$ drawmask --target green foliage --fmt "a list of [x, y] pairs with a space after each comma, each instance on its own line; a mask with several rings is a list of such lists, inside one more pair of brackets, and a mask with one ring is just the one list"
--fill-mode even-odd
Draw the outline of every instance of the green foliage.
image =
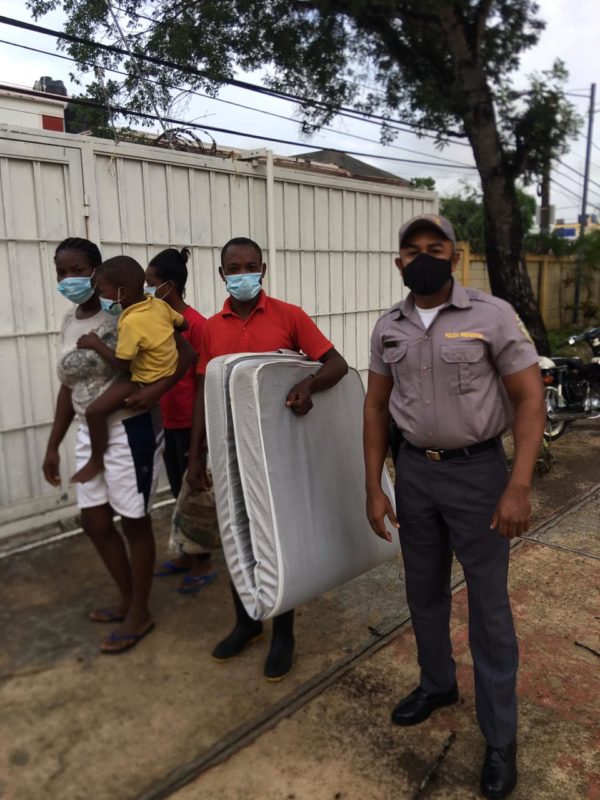
[[531, 195], [519, 188], [517, 188], [517, 194], [518, 202], [521, 214], [523, 235], [527, 236], [535, 221], [537, 204], [535, 198]]
[[[90, 63], [103, 68], [117, 67], [129, 73], [110, 94], [114, 103], [126, 104], [134, 111], [167, 110], [176, 84], [216, 93], [222, 80], [234, 77], [238, 71], [264, 70], [267, 85], [300, 95], [308, 102], [301, 114], [306, 133], [329, 121], [341, 105], [349, 105], [438, 131], [441, 138], [450, 128], [463, 135], [469, 125], [480, 124], [465, 82], [475, 83], [495, 106], [478, 114], [499, 113], [503, 168], [515, 176], [529, 176], [537, 171], [541, 154], [563, 152], [565, 139], [573, 132], [577, 117], [561, 90], [567, 74], [559, 61], [546, 73], [532, 79], [530, 90], [523, 93], [513, 91], [511, 77], [523, 52], [538, 42], [543, 26], [535, 0], [458, 0], [450, 5], [446, 0], [217, 0], [149, 4], [144, 0], [121, 0], [118, 9], [133, 54], [154, 56], [180, 65], [167, 67], [102, 52], [81, 43], [58, 44], [76, 58], [84, 71]], [[123, 46], [105, 0], [28, 0], [28, 6], [36, 17], [61, 6], [67, 17], [66, 32]], [[97, 81], [88, 91], [91, 96], [102, 99], [107, 93]], [[382, 125], [382, 138], [389, 141], [396, 135], [389, 126]], [[148, 14], [152, 22], [135, 15]]]
[[[453, 135], [468, 138], [481, 179], [484, 202], [486, 253], [492, 291], [513, 302], [542, 352], [548, 347], [544, 328], [522, 260], [523, 214], [516, 197], [515, 182], [520, 177], [525, 183], [540, 173], [549, 158], [562, 154], [580, 121], [564, 93], [566, 70], [559, 60], [546, 72], [532, 77], [527, 90], [515, 92], [512, 79], [523, 53], [537, 43], [544, 27], [536, 0], [284, 0], [176, 0], [172, 3], [144, 0], [120, 0], [117, 11], [126, 29], [133, 58], [97, 51], [95, 47], [79, 43], [60, 44], [76, 58], [81, 69], [118, 67], [128, 72], [111, 100], [134, 111], [167, 110], [178, 85], [215, 94], [222, 82], [242, 72], [261, 71], [261, 84], [302, 97], [301, 121], [304, 132], [310, 132], [331, 120], [342, 105], [381, 115], [382, 120], [404, 121], [419, 131], [434, 130], [440, 147]], [[26, 0], [35, 17], [60, 6], [66, 14], [66, 32], [123, 46], [111, 11], [115, 6], [104, 0]], [[381, 140], [390, 142], [397, 133], [389, 123], [381, 126]], [[88, 92], [101, 99], [107, 92], [98, 84]], [[145, 55], [171, 63], [151, 63], [141, 60]]]
[[[481, 193], [469, 188], [465, 193], [440, 198], [440, 213], [448, 218], [452, 223], [458, 240], [469, 242], [473, 252], [485, 253], [485, 216]], [[523, 231], [527, 234], [533, 225], [535, 219], [536, 205], [535, 198], [518, 188], [517, 192], [522, 222]]]
[[468, 242], [474, 252], [483, 253], [485, 248], [484, 233], [484, 211], [480, 196], [477, 192], [473, 191], [466, 195], [455, 195], [440, 199], [440, 213], [451, 221], [454, 228], [457, 240]]
[[566, 98], [564, 89], [568, 76], [564, 63], [557, 58], [551, 68], [540, 73], [530, 76], [530, 88], [525, 92], [519, 92], [506, 85], [499, 86], [495, 96], [501, 138], [507, 145], [508, 164], [512, 175], [522, 177], [527, 184], [542, 173], [551, 160], [567, 153], [569, 140], [575, 137], [582, 122], [574, 107]]
[[597, 274], [600, 269], [600, 230], [594, 230], [577, 240], [576, 247], [576, 252], [580, 262], [579, 266], [581, 279], [581, 286], [583, 290], [583, 296], [580, 302], [580, 313], [587, 324], [596, 324], [600, 319], [600, 307], [596, 293], [594, 297], [594, 288]]
[[581, 255], [583, 263], [593, 270], [600, 270], [600, 230], [596, 229], [586, 234], [585, 236], [577, 240], [575, 247], [577, 252]]
[[567, 341], [569, 336], [572, 335], [572, 330], [568, 329], [562, 329], [560, 330], [548, 331], [548, 337], [552, 354], [562, 355], [568, 345]]
[[538, 254], [551, 254], [560, 260], [577, 255], [581, 257], [583, 264], [591, 270], [600, 270], [600, 230], [592, 230], [583, 237], [575, 240], [571, 240], [563, 237], [554, 232], [546, 236], [541, 234], [531, 235], [526, 238], [526, 250], [531, 253]]
[[419, 177], [410, 179], [410, 184], [412, 188], [419, 189], [434, 191], [435, 189], [435, 180], [430, 177]]

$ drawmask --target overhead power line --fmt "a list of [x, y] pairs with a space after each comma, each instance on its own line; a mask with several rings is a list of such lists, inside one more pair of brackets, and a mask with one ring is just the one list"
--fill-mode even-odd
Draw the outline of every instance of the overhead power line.
[[[566, 163], [562, 159], [558, 158], [559, 163], [567, 169], [576, 174], [582, 179], [586, 178], [585, 177], [584, 173], [582, 173]], [[588, 177], [588, 182], [600, 188], [600, 183]]]
[[577, 194], [569, 188], [564, 186], [553, 178], [550, 178], [551, 182], [556, 186], [560, 188], [564, 192], [570, 195], [577, 200], [578, 204], [579, 204], [581, 200], [581, 196]]
[[[327, 126], [323, 126], [319, 129], [339, 135], [375, 144], [396, 150], [423, 156], [445, 162], [443, 165], [469, 166], [464, 162], [392, 144], [381, 145], [380, 141]], [[169, 88], [196, 96], [200, 98], [255, 112], [291, 123], [296, 122], [291, 117], [217, 97], [212, 97], [206, 94], [174, 84], [168, 84]], [[46, 55], [73, 63], [80, 63], [72, 57], [34, 47], [0, 39], [0, 43], [21, 49]], [[113, 68], [102, 67], [105, 71], [128, 77], [127, 72]], [[147, 82], [158, 86], [159, 82], [149, 78], [143, 78]], [[84, 62], [86, 67], [95, 68], [98, 66], [90, 62]], [[359, 122], [368, 122], [368, 120], [355, 120]], [[407, 130], [409, 134], [414, 135], [411, 131]]]
[[[2, 15], [0, 15], [0, 23], [10, 26], [50, 36], [73, 43], [88, 46], [126, 58], [130, 58], [130, 53], [126, 49], [44, 27]], [[222, 83], [261, 94], [294, 102], [302, 106], [319, 108], [327, 111], [332, 110], [330, 106], [322, 101], [306, 99], [292, 93], [282, 91], [278, 91], [256, 84], [231, 78], [222, 80]], [[187, 66], [146, 54], [135, 53], [135, 57], [142, 61], [206, 79], [210, 79], [206, 72]], [[349, 107], [341, 106], [337, 113], [341, 115], [350, 115], [354, 118], [365, 118], [389, 125], [397, 124], [420, 130], [420, 125], [407, 121], [390, 119], [382, 115], [374, 114]], [[450, 130], [445, 130], [444, 136], [460, 139], [466, 138], [463, 134]]]
[[[583, 189], [581, 181], [578, 180], [570, 175], [559, 170], [555, 168], [553, 170], [554, 174], [571, 181], [576, 184], [579, 190], [579, 197], [581, 200], [583, 193]], [[588, 186], [588, 192], [594, 195], [597, 195], [600, 199], [600, 193], [594, 190], [590, 190]]]
[[[562, 178], [568, 178], [569, 180], [573, 180], [570, 175], [568, 175], [564, 172], [559, 172], [558, 170], [554, 170], [554, 174], [558, 175]], [[600, 199], [600, 193], [591, 191], [592, 190], [588, 189], [588, 193], [594, 198]], [[579, 198], [580, 201], [583, 196], [583, 188], [578, 184], [579, 188], [579, 193], [575, 192]], [[572, 188], [571, 191], [575, 191]], [[577, 181], [574, 182], [577, 183]]]
[[[311, 149], [322, 149], [323, 145], [277, 138], [197, 123], [163, 116], [163, 121], [179, 126], [220, 133], [263, 141], [272, 142], [297, 147], [307, 147]], [[380, 155], [361, 151], [343, 150], [336, 148], [326, 147], [333, 152], [394, 162], [421, 165], [439, 168], [476, 170], [476, 166], [468, 166], [444, 165], [433, 162]], [[107, 106], [101, 103], [81, 98], [71, 98], [60, 95], [23, 88], [16, 89], [12, 86], [0, 83], [0, 90], [11, 91], [18, 91], [22, 94], [34, 97], [59, 99], [64, 102], [107, 111]], [[111, 112], [123, 115], [127, 114], [149, 120], [158, 121], [157, 116], [146, 112], [135, 111], [119, 106], [111, 105]]]
[[581, 189], [581, 181], [571, 175], [561, 171], [554, 167], [553, 172], [561, 177], [574, 183], [577, 185], [578, 189]]
[[[570, 190], [577, 195], [580, 201], [581, 201], [583, 194], [583, 190], [581, 184], [574, 178], [569, 175], [558, 170], [554, 169], [553, 172], [562, 178], [570, 180], [574, 182], [578, 187], [579, 191], [578, 195], [573, 189]], [[600, 193], [593, 191], [589, 190], [587, 192], [600, 199]]]

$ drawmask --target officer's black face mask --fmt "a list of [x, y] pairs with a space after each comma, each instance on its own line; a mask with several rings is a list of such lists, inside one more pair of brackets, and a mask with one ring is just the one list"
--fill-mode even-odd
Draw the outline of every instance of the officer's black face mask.
[[425, 253], [421, 253], [403, 268], [402, 275], [405, 285], [417, 295], [428, 296], [433, 295], [439, 291], [451, 277], [452, 269], [452, 263], [450, 259], [437, 258]]

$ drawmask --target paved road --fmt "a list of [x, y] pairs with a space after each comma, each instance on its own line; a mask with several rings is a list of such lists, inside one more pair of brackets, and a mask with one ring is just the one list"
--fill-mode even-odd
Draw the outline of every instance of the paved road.
[[[226, 573], [194, 600], [175, 593], [176, 579], [156, 581], [153, 599], [157, 630], [126, 656], [109, 658], [98, 655], [97, 643], [105, 628], [86, 622], [86, 610], [110, 601], [110, 585], [84, 537], [75, 537], [0, 561], [0, 617], [3, 633], [0, 669], [1, 738], [0, 797], [21, 800], [129, 800], [173, 795], [177, 780], [186, 780], [224, 755], [234, 753], [229, 760], [209, 770], [174, 797], [234, 800], [361, 800], [411, 797], [452, 730], [458, 734], [425, 797], [468, 798], [476, 780], [483, 746], [474, 722], [471, 672], [467, 645], [465, 595], [457, 591], [452, 619], [464, 703], [433, 718], [416, 732], [395, 730], [387, 723], [390, 708], [416, 681], [414, 649], [397, 563], [391, 563], [303, 607], [298, 618], [298, 658], [292, 675], [279, 685], [266, 684], [261, 675], [267, 642], [259, 643], [237, 661], [218, 666], [209, 657], [210, 648], [231, 624]], [[590, 719], [596, 708], [598, 658], [574, 640], [600, 651], [592, 593], [598, 586], [598, 495], [593, 493], [578, 507], [537, 531], [513, 554], [512, 585], [521, 644], [521, 796], [527, 800], [599, 798], [591, 770], [593, 743]], [[537, 481], [535, 507], [538, 524], [561, 512], [600, 483], [600, 427], [579, 425], [555, 445], [555, 470]], [[156, 513], [157, 535], [163, 554], [168, 530], [169, 508]]]

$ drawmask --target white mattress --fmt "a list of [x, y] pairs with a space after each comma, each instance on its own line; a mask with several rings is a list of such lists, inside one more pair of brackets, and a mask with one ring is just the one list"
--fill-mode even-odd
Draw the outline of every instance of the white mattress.
[[[337, 386], [313, 396], [314, 408], [305, 417], [298, 417], [285, 406], [286, 394], [294, 384], [321, 366], [294, 354], [237, 354], [214, 359], [208, 366], [205, 385], [207, 431], [220, 531], [226, 560], [234, 584], [250, 616], [257, 620], [280, 614], [363, 573], [396, 554], [399, 540], [393, 529], [393, 544], [377, 538], [371, 530], [365, 515], [364, 469], [362, 446], [362, 412], [364, 392], [360, 376], [353, 369]], [[384, 470], [382, 486], [393, 502], [392, 483]]]

